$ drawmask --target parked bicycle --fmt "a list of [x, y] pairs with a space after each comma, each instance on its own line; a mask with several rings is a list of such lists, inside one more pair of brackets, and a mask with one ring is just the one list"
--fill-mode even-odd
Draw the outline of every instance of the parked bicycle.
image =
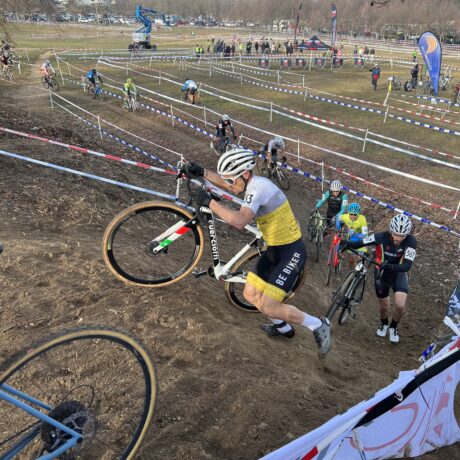
[[[209, 209], [203, 207], [195, 209], [190, 207], [196, 194], [196, 186], [203, 187], [207, 182], [203, 180], [190, 181], [188, 178], [185, 182], [189, 197], [188, 203], [183, 205], [157, 201], [139, 203], [124, 210], [109, 223], [103, 238], [103, 258], [111, 272], [119, 279], [131, 285], [151, 287], [163, 287], [177, 282], [192, 273], [196, 278], [207, 275], [224, 282], [226, 295], [231, 304], [246, 311], [257, 311], [256, 307], [245, 300], [242, 294], [247, 275], [266, 248], [261, 239], [263, 234], [256, 228], [248, 225], [244, 228], [252, 235], [252, 239], [236, 254], [227, 262], [221, 261], [214, 215]], [[195, 268], [203, 256], [204, 246], [203, 227], [208, 229], [213, 266], [201, 271]], [[299, 275], [292, 292], [286, 298], [290, 298], [303, 281], [303, 270]]]
[[439, 90], [444, 91], [450, 89], [451, 85], [452, 75], [450, 74], [443, 74], [440, 79], [439, 82]]
[[270, 179], [272, 178], [276, 179], [276, 180], [282, 189], [287, 190], [290, 188], [290, 182], [288, 177], [284, 169], [286, 165], [286, 157], [282, 157], [281, 160], [282, 164], [281, 166], [276, 162], [272, 162], [267, 159], [269, 158], [259, 158], [257, 162], [257, 167], [259, 174]]
[[327, 228], [327, 218], [320, 215], [320, 211], [316, 208], [311, 211], [308, 225], [307, 230], [308, 237], [310, 241], [315, 243], [315, 262], [319, 262], [319, 256], [323, 241], [324, 237], [324, 233]]
[[[211, 140], [210, 146], [218, 156], [219, 156], [227, 151], [231, 150], [237, 147], [236, 146], [236, 145], [231, 143], [231, 140], [229, 136], [225, 136], [223, 140], [219, 138]], [[234, 142], [237, 138], [233, 138]]]
[[335, 292], [331, 303], [325, 316], [331, 321], [335, 313], [340, 310], [338, 321], [340, 325], [344, 324], [350, 316], [354, 319], [357, 312], [356, 308], [362, 301], [364, 294], [367, 273], [371, 264], [380, 265], [375, 262], [374, 258], [348, 247], [348, 250], [358, 255], [361, 259], [355, 267], [347, 276]]
[[22, 458], [56, 459], [93, 458], [116, 459], [133, 459], [143, 440], [154, 413], [157, 386], [154, 365], [147, 351], [136, 339], [125, 333], [115, 329], [103, 327], [81, 327], [61, 332], [8, 359], [2, 366], [0, 372], [0, 400], [3, 407], [0, 423], [0, 459], [11, 459], [18, 455]]
[[329, 250], [327, 263], [328, 267], [328, 272], [327, 277], [326, 286], [329, 286], [332, 277], [332, 273], [338, 274], [340, 272], [341, 262], [341, 255], [339, 249], [340, 243], [342, 240], [342, 230], [335, 230], [331, 229], [328, 231], [334, 232], [334, 235]]
[[139, 106], [139, 105], [137, 101], [137, 95], [135, 94], [129, 94], [127, 100], [123, 98], [122, 109], [126, 111], [131, 111], [133, 112], [138, 110]]
[[401, 89], [401, 81], [399, 77], [397, 76], [392, 76], [388, 77], [388, 89], [391, 91], [395, 90], [398, 91]]
[[42, 84], [46, 89], [50, 89], [53, 91], [59, 91], [59, 84], [57, 80], [54, 76], [44, 76], [40, 79]]

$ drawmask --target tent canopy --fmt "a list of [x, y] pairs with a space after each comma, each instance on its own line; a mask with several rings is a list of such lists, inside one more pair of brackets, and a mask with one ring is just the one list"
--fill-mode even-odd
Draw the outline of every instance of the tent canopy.
[[308, 50], [328, 50], [333, 48], [322, 41], [315, 35], [309, 39], [299, 45], [299, 48], [302, 48]]

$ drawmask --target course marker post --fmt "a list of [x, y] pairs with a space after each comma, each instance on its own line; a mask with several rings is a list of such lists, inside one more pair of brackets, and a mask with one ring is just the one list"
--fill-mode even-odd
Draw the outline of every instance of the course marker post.
[[321, 185], [322, 193], [324, 190], [325, 179], [324, 170], [324, 161], [322, 161], [321, 164]]
[[174, 118], [173, 109], [172, 102], [170, 105], [170, 112], [171, 116], [172, 126], [175, 126], [174, 122]]
[[62, 86], [65, 86], [64, 79], [62, 72], [62, 71], [60, 68], [59, 70], [61, 78]]
[[298, 164], [300, 164], [300, 139], [298, 139], [297, 142], [297, 154]]
[[28, 51], [27, 47], [26, 49], [25, 47], [26, 57], [28, 62], [30, 62]]
[[270, 102], [270, 123], [272, 122], [273, 110], [273, 104], [274, 103]]
[[362, 152], [364, 153], [366, 145], [368, 134], [368, 129], [366, 129], [366, 131], [363, 143]]
[[385, 123], [387, 118], [390, 106], [391, 105], [388, 105], [385, 113], [384, 122]]
[[460, 210], [460, 200], [459, 202], [456, 209], [455, 213], [453, 217], [453, 219], [456, 219], [458, 214]]
[[49, 91], [50, 105], [53, 110], [54, 107], [52, 93], [51, 89], [49, 89]]
[[98, 114], [97, 118], [98, 122], [98, 126], [99, 130], [100, 138], [103, 139], [103, 137], [101, 125], [100, 121], [100, 117]]

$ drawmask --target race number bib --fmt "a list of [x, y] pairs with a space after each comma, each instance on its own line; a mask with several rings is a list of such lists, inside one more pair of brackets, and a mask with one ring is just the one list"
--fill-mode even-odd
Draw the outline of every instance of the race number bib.
[[416, 255], [416, 250], [413, 248], [409, 248], [411, 247], [407, 248], [404, 255], [404, 259], [412, 261], [415, 259]]
[[254, 195], [255, 194], [249, 194], [245, 196], [244, 203], [246, 204], [250, 204], [248, 205], [252, 204], [253, 199]]
[[369, 235], [371, 236], [368, 236], [363, 239], [363, 243], [366, 244], [375, 242], [375, 238], [374, 235]]

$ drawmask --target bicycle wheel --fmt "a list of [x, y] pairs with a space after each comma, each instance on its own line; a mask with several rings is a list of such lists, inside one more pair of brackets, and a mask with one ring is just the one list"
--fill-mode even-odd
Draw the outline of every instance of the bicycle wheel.
[[257, 161], [257, 168], [260, 175], [265, 177], [270, 178], [271, 176], [270, 167], [267, 160], [259, 158]]
[[329, 286], [332, 275], [332, 274], [336, 269], [334, 262], [336, 249], [335, 248], [331, 248], [329, 252], [328, 261], [328, 270], [326, 286]]
[[322, 246], [323, 237], [323, 233], [322, 229], [317, 229], [317, 232], [315, 241], [315, 245], [316, 249], [315, 252], [315, 262], [317, 263], [319, 260], [320, 251]]
[[407, 92], [411, 91], [413, 89], [412, 85], [410, 81], [406, 81], [404, 85], [404, 90]]
[[53, 78], [50, 82], [50, 86], [52, 90], [58, 92], [59, 90], [59, 84], [57, 80]]
[[[258, 312], [257, 308], [246, 300], [243, 295], [245, 283], [229, 282], [225, 282], [225, 292], [228, 300], [236, 307], [250, 312]], [[258, 261], [263, 251], [259, 253], [258, 249], [253, 249], [240, 259], [235, 264], [231, 269], [231, 273], [235, 275], [242, 275], [245, 279], [249, 271], [254, 271], [254, 268]], [[295, 293], [303, 283], [305, 275], [305, 270], [302, 270], [297, 278], [291, 291], [286, 296], [285, 301], [286, 301], [293, 297]]]
[[130, 103], [124, 100], [123, 99], [122, 106], [123, 110], [127, 112], [131, 110]]
[[47, 78], [46, 77], [42, 77], [41, 80], [43, 86], [47, 89], [49, 89], [49, 82]]
[[[82, 441], [58, 458], [113, 459], [132, 459], [144, 438], [153, 416], [156, 398], [157, 382], [153, 362], [144, 347], [128, 334], [108, 327], [87, 326], [64, 331], [9, 359], [0, 372], [0, 383], [2, 391], [7, 391], [7, 385], [41, 402], [43, 406], [33, 405], [37, 409], [76, 431], [82, 436]], [[0, 400], [0, 409], [4, 415], [0, 420], [0, 429], [4, 440], [0, 446], [0, 458], [21, 439], [29, 438], [29, 442], [21, 454], [21, 458], [36, 458], [55, 451], [68, 439], [66, 434], [49, 423], [40, 421], [15, 405]]]
[[277, 181], [281, 188], [285, 190], [289, 190], [290, 186], [290, 182], [288, 177], [285, 171], [281, 168], [277, 166], [275, 170], [275, 176]]
[[119, 214], [109, 223], [103, 238], [103, 256], [105, 262], [113, 274], [119, 279], [129, 284], [151, 287], [165, 286], [177, 282], [189, 274], [198, 263], [203, 253], [204, 241], [203, 232], [196, 217], [184, 209], [168, 203], [151, 201], [140, 203], [127, 208]]
[[8, 67], [7, 68], [5, 71], [5, 78], [10, 81], [13, 81], [13, 74], [12, 70]]
[[394, 89], [396, 90], [400, 90], [401, 88], [401, 82], [396, 80], [393, 84], [394, 84]]
[[347, 276], [333, 296], [333, 298], [328, 310], [325, 316], [330, 320], [331, 320], [333, 316], [338, 309], [343, 307], [347, 304], [349, 300], [346, 296], [351, 283], [353, 283], [355, 276], [355, 271], [351, 271]]

